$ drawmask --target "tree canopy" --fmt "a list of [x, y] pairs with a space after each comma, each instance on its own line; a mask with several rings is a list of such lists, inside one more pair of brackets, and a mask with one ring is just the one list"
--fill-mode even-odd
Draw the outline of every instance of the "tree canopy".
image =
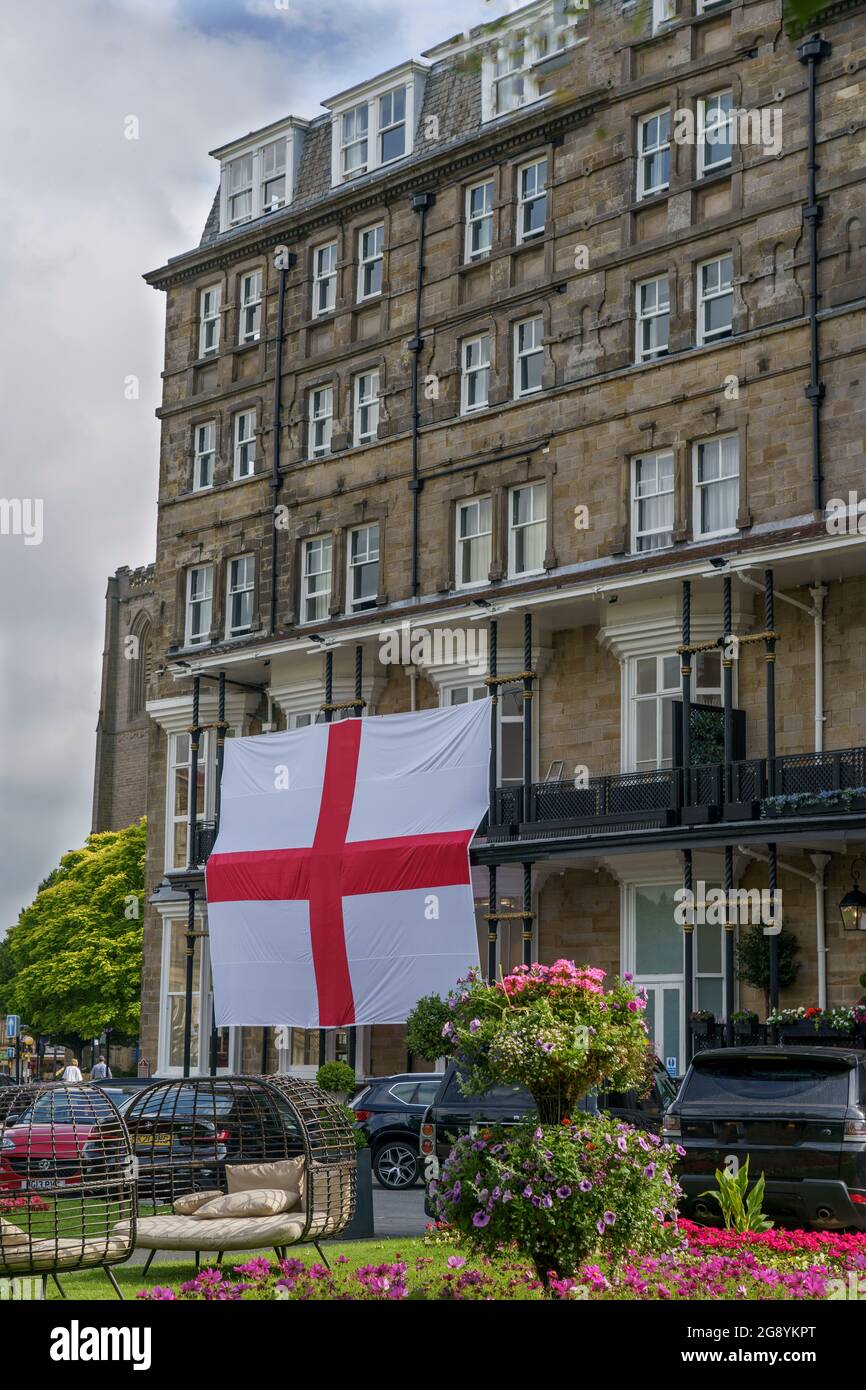
[[0, 1000], [7, 1011], [19, 1013], [33, 1031], [53, 1036], [97, 1037], [106, 1027], [118, 1035], [134, 1036], [138, 1033], [144, 896], [145, 820], [124, 829], [90, 835], [83, 848], [64, 854], [59, 866], [43, 881], [32, 904], [21, 912], [18, 922], [7, 932], [0, 961]]

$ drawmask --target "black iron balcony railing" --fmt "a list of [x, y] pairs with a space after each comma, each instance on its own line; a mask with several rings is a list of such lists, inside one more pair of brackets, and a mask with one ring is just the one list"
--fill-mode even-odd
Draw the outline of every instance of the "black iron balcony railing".
[[[581, 831], [601, 833], [631, 828], [636, 830], [717, 820], [740, 821], [782, 814], [815, 814], [824, 811], [863, 810], [855, 791], [866, 788], [866, 747], [825, 752], [784, 755], [771, 760], [756, 757], [729, 764], [714, 764], [686, 769], [670, 768], [590, 778], [585, 786], [566, 780], [531, 784], [527, 803], [522, 785], [508, 785], [498, 788], [487, 833], [491, 840], [517, 834], [561, 835]], [[790, 804], [781, 804], [778, 798], [794, 798]]]

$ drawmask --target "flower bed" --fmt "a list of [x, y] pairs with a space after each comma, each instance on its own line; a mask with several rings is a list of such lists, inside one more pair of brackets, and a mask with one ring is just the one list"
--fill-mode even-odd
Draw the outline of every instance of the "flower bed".
[[403, 1258], [396, 1243], [393, 1258], [355, 1267], [345, 1254], [338, 1257], [332, 1269], [297, 1258], [275, 1262], [261, 1257], [225, 1270], [207, 1269], [176, 1289], [158, 1286], [141, 1291], [137, 1297], [153, 1301], [390, 1301], [423, 1300], [452, 1301], [539, 1300], [670, 1301], [721, 1298], [737, 1301], [820, 1300], [833, 1296], [847, 1275], [866, 1271], [866, 1234], [790, 1231], [740, 1234], [704, 1227], [682, 1220], [667, 1227], [672, 1249], [661, 1254], [582, 1264], [573, 1277], [554, 1278], [546, 1285], [524, 1259], [506, 1252], [469, 1258], [457, 1246], [444, 1244], [449, 1235], [441, 1230], [427, 1243], [427, 1253]]

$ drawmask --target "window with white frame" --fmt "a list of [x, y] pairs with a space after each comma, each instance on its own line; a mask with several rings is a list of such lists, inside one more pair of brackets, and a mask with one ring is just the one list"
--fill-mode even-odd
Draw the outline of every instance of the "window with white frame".
[[358, 612], [373, 608], [376, 604], [378, 589], [379, 557], [379, 523], [370, 524], [350, 530], [348, 537], [347, 558], [347, 612]]
[[671, 451], [661, 451], [638, 456], [632, 460], [631, 498], [631, 517], [632, 551], [643, 552], [669, 547], [673, 542], [672, 532], [674, 516], [674, 457]]
[[234, 478], [238, 480], [251, 476], [255, 469], [255, 444], [256, 414], [255, 410], [246, 410], [235, 415], [233, 428], [234, 440]]
[[215, 455], [216, 421], [208, 421], [194, 427], [193, 491], [208, 489], [213, 486]]
[[542, 316], [538, 316], [515, 324], [514, 329], [514, 395], [519, 398], [540, 391], [543, 384], [542, 380], [544, 360], [544, 328]]
[[199, 356], [203, 357], [214, 354], [219, 351], [220, 335], [221, 286], [215, 285], [202, 290], [199, 299]]
[[337, 242], [333, 241], [316, 248], [313, 253], [313, 289], [312, 308], [313, 318], [334, 312], [336, 301], [337, 273]]
[[380, 223], [363, 229], [359, 233], [359, 256], [357, 298], [361, 301], [378, 295], [382, 292], [384, 247], [384, 224]]
[[545, 483], [536, 483], [513, 488], [509, 496], [508, 572], [510, 577], [539, 573], [543, 571], [547, 537], [547, 523], [546, 512], [547, 488]]
[[693, 447], [693, 478], [694, 484], [693, 505], [694, 533], [696, 538], [726, 534], [736, 530], [739, 505], [739, 440], [736, 434], [697, 442]]
[[380, 164], [385, 164], [402, 157], [406, 152], [406, 85], [401, 85], [381, 95], [378, 99], [378, 152]]
[[379, 417], [379, 371], [375, 370], [358, 374], [354, 379], [354, 421], [353, 438], [355, 445], [370, 442], [377, 437]]
[[309, 393], [308, 444], [308, 455], [312, 458], [322, 457], [330, 453], [333, 421], [333, 389], [330, 385], [311, 389]]
[[251, 219], [253, 212], [253, 153], [246, 153], [228, 162], [224, 169], [227, 180], [227, 213], [229, 226], [234, 226]]
[[696, 13], [701, 14], [713, 10], [718, 9], [730, 4], [731, 0], [696, 0]]
[[513, 37], [497, 48], [494, 64], [492, 87], [493, 91], [493, 115], [500, 115], [518, 109], [528, 101], [537, 99], [537, 87], [528, 71], [529, 59], [525, 37]]
[[547, 203], [546, 181], [547, 181], [547, 158], [522, 166], [518, 171], [517, 239], [519, 244], [543, 234], [545, 227]]
[[[681, 699], [681, 659], [675, 652], [632, 658], [629, 674], [631, 686], [630, 736], [633, 755], [634, 771], [649, 771], [672, 765], [673, 703]], [[721, 700], [721, 677], [720, 652], [713, 651], [697, 655], [708, 659], [693, 662], [690, 698], [699, 703], [718, 705]]]
[[486, 407], [488, 403], [491, 340], [489, 335], [485, 334], [463, 341], [461, 348], [461, 412], [466, 413]]
[[700, 264], [697, 269], [697, 342], [703, 344], [729, 337], [733, 330], [733, 264], [732, 255], [728, 254]]
[[342, 179], [353, 178], [366, 171], [368, 163], [369, 145], [369, 104], [364, 102], [342, 113], [340, 121], [340, 164]]
[[249, 632], [252, 627], [254, 604], [255, 578], [255, 560], [253, 555], [243, 555], [230, 560], [228, 565], [227, 580], [226, 625], [226, 638], [231, 638]]
[[209, 642], [212, 622], [213, 592], [213, 565], [190, 567], [187, 573], [185, 634], [185, 646], [201, 645]]
[[[182, 1068], [185, 1054], [186, 982], [186, 923], [170, 918], [164, 925], [166, 936], [164, 950], [162, 991], [164, 1003], [163, 1041], [160, 1071], [178, 1071]], [[190, 1062], [193, 1075], [199, 1070], [201, 1058], [200, 999], [201, 965], [202, 950], [195, 950], [193, 957], [190, 1032]], [[199, 930], [202, 924], [199, 918], [195, 925]]]
[[676, 0], [652, 0], [652, 27], [654, 32], [663, 24], [676, 18]]
[[259, 340], [261, 326], [262, 270], [242, 274], [240, 284], [239, 339], [241, 345]]
[[698, 115], [697, 146], [698, 156], [697, 177], [702, 177], [730, 164], [732, 156], [732, 91], [727, 91], [714, 94], [698, 101]]
[[[523, 775], [523, 692], [515, 687], [506, 686], [501, 689], [497, 726], [498, 741], [497, 763], [500, 784], [512, 784], [522, 782]], [[490, 691], [484, 684], [471, 683], [447, 688], [441, 692], [440, 703], [444, 706], [457, 706], [488, 698]]]
[[638, 123], [638, 145], [637, 198], [641, 199], [669, 189], [670, 148], [670, 111], [666, 109], [641, 118]]
[[456, 584], [459, 589], [488, 582], [492, 551], [492, 499], [488, 496], [472, 499], [458, 504], [456, 522]]
[[493, 236], [493, 209], [494, 187], [493, 180], [488, 180], [465, 189], [465, 219], [466, 223], [465, 258], [467, 262], [480, 259], [490, 254]]
[[287, 190], [287, 137], [281, 137], [263, 146], [261, 154], [261, 204], [263, 212], [272, 212], [285, 205]]
[[332, 538], [328, 536], [319, 536], [304, 542], [302, 580], [302, 622], [307, 624], [324, 621], [328, 618], [331, 592], [332, 560]]
[[[191, 760], [190, 735], [185, 733], [170, 733], [168, 742], [166, 844], [165, 864], [168, 869], [186, 867], [188, 860], [188, 831], [189, 827]], [[208, 731], [203, 731], [201, 739], [197, 769], [196, 819], [205, 819], [206, 805], [208, 755]]]
[[669, 350], [670, 295], [668, 276], [661, 276], [639, 283], [636, 287], [636, 359], [638, 363], [657, 359], [667, 354]]

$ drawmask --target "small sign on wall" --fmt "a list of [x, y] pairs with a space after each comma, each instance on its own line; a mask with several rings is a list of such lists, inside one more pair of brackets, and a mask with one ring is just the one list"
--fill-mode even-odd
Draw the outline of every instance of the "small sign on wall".
[[668, 1057], [665, 1064], [667, 1073], [672, 1077], [677, 1074], [677, 1058], [675, 1057]]

